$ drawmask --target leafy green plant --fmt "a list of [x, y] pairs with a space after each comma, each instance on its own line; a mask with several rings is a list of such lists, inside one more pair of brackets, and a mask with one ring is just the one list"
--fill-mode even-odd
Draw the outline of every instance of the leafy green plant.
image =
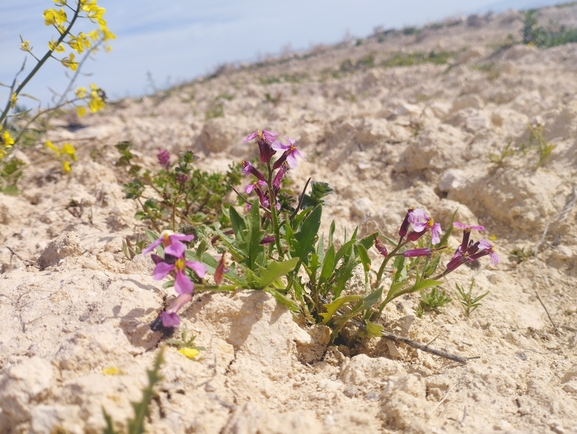
[[[160, 373], [161, 366], [164, 361], [164, 348], [161, 348], [155, 359], [153, 368], [147, 371], [148, 383], [147, 387], [143, 390], [141, 401], [131, 403], [134, 410], [134, 418], [128, 420], [126, 434], [141, 434], [145, 433], [145, 421], [150, 413], [150, 405], [155, 395], [154, 386], [163, 379]], [[114, 429], [114, 422], [110, 416], [103, 407], [103, 412], [107, 427], [103, 430], [103, 434], [120, 434], [120, 432]]]
[[534, 9], [524, 12], [522, 20], [523, 23], [522, 34], [524, 44], [533, 45], [542, 48], [550, 48], [556, 46], [577, 42], [577, 28], [568, 28], [564, 26], [555, 25], [551, 23], [546, 27], [538, 25], [538, 10]]
[[[181, 243], [193, 241], [194, 235], [149, 235], [153, 244], [145, 249], [143, 254], [157, 247], [164, 257], [156, 256], [154, 279], [161, 279], [173, 271], [174, 280], [164, 286], [174, 286], [179, 295], [160, 316], [165, 327], [180, 325], [176, 312], [191, 298], [192, 288], [211, 291], [260, 290], [268, 292], [308, 324], [322, 324], [332, 328], [331, 341], [351, 344], [354, 340], [369, 336], [381, 336], [384, 328], [379, 318], [387, 305], [396, 298], [438, 287], [443, 283], [442, 278], [463, 264], [473, 262], [488, 254], [495, 265], [499, 259], [486, 239], [475, 242], [469, 238], [472, 230], [484, 230], [483, 226], [468, 226], [457, 222], [451, 223], [463, 230], [463, 241], [443, 270], [439, 269], [442, 254], [453, 226], [442, 235], [440, 226], [422, 210], [409, 208], [400, 226], [397, 240], [375, 233], [359, 238], [356, 228], [350, 236], [345, 232], [343, 240], [335, 240], [335, 223], [331, 224], [327, 237], [319, 233], [325, 199], [333, 190], [325, 183], [307, 182], [297, 201], [290, 200], [289, 193], [281, 188], [286, 173], [297, 165], [297, 157], [303, 157], [291, 138], [286, 145], [276, 140], [277, 134], [261, 129], [244, 140], [257, 140], [260, 164], [254, 165], [247, 161], [243, 162], [243, 174], [253, 178], [238, 196], [247, 210], [245, 214], [235, 207], [224, 209], [231, 226], [215, 225], [211, 228], [199, 227], [196, 232], [198, 238], [195, 250], [188, 249]], [[448, 300], [445, 293], [434, 289], [425, 299], [425, 305], [439, 307]], [[379, 253], [375, 272], [368, 250], [374, 246]], [[363, 272], [360, 285], [350, 285], [356, 270]], [[206, 272], [214, 276], [214, 284], [206, 284], [201, 280]], [[214, 250], [220, 253], [220, 259], [214, 257]], [[278, 151], [281, 155], [273, 158]]]
[[141, 209], [136, 213], [135, 218], [145, 222], [159, 234], [165, 227], [175, 231], [182, 230], [200, 223], [226, 222], [226, 213], [221, 213], [221, 207], [226, 205], [225, 198], [231, 190], [231, 186], [238, 185], [240, 181], [240, 165], [230, 166], [228, 174], [210, 173], [196, 168], [195, 164], [197, 157], [190, 151], [182, 152], [175, 163], [171, 163], [168, 151], [161, 150], [158, 155], [160, 169], [156, 172], [145, 170], [139, 165], [133, 162], [132, 144], [127, 141], [115, 145], [120, 155], [116, 163], [116, 167], [125, 167], [128, 178], [133, 178], [123, 185], [126, 198], [135, 200]]
[[419, 305], [417, 309], [417, 316], [422, 317], [424, 312], [428, 312], [433, 311], [437, 312], [439, 308], [440, 308], [451, 302], [451, 298], [447, 294], [445, 290], [442, 290], [438, 287], [434, 287], [428, 292], [421, 292], [421, 299]]
[[529, 134], [529, 138], [528, 143], [523, 142], [515, 149], [510, 142], [501, 149], [499, 153], [490, 153], [488, 157], [491, 162], [501, 166], [503, 166], [507, 158], [517, 155], [521, 158], [536, 154], [537, 160], [534, 168], [538, 168], [544, 165], [556, 146], [546, 140], [543, 136], [543, 125], [538, 125], [536, 126], [528, 126]]
[[502, 166], [504, 163], [506, 158], [513, 156], [515, 154], [515, 150], [512, 147], [512, 142], [510, 141], [501, 149], [499, 153], [491, 153], [488, 157], [490, 162], [497, 164], [498, 166]]
[[534, 256], [534, 251], [529, 249], [526, 252], [525, 248], [514, 248], [511, 252], [510, 254], [518, 264], [519, 263], [526, 261], [532, 257]]
[[542, 166], [557, 146], [546, 141], [542, 134], [543, 130], [543, 125], [539, 125], [534, 127], [529, 126], [530, 135], [529, 136], [529, 149], [533, 148], [537, 150], [538, 156], [538, 161], [536, 165], [536, 169]]
[[446, 64], [450, 58], [455, 57], [455, 53], [444, 51], [436, 52], [438, 51], [432, 51], [428, 53], [419, 52], [409, 53], [400, 53], [402, 52], [395, 53], [382, 62], [380, 66], [387, 67], [391, 67], [412, 66], [427, 63], [432, 63], [438, 65]]
[[473, 289], [475, 282], [473, 278], [469, 287], [467, 290], [456, 284], [456, 288], [458, 292], [458, 299], [460, 304], [463, 309], [466, 316], [469, 317], [471, 313], [481, 306], [480, 302], [483, 298], [489, 294], [489, 292], [479, 295], [473, 293]]

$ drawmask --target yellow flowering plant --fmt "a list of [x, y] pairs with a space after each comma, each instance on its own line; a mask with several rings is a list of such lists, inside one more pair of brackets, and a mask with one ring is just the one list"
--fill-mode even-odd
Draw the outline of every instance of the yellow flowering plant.
[[[17, 178], [12, 170], [6, 171], [7, 165], [14, 165], [12, 152], [18, 143], [31, 138], [35, 140], [48, 130], [50, 117], [67, 107], [74, 107], [80, 117], [88, 112], [94, 113], [106, 107], [106, 94], [95, 84], [89, 84], [89, 91], [84, 87], [77, 88], [72, 98], [68, 97], [73, 91], [76, 80], [85, 61], [101, 47], [110, 50], [109, 42], [116, 37], [108, 28], [107, 23], [104, 17], [106, 10], [98, 5], [96, 0], [77, 0], [73, 2], [66, 0], [53, 0], [55, 7], [44, 10], [43, 14], [44, 24], [55, 28], [56, 34], [47, 42], [48, 50], [40, 57], [30, 41], [20, 37], [20, 49], [33, 58], [35, 63], [31, 71], [19, 82], [18, 78], [26, 69], [26, 58], [10, 85], [0, 84], [9, 89], [6, 102], [0, 104], [4, 106], [0, 111], [0, 191], [6, 191], [6, 186], [14, 186]], [[65, 89], [53, 105], [46, 108], [39, 107], [36, 111], [22, 109], [17, 105], [20, 97], [32, 97], [23, 93], [24, 88], [49, 59], [55, 60], [74, 73]], [[72, 145], [60, 148], [47, 143], [46, 147], [62, 164], [65, 173], [70, 171], [70, 165], [77, 159]], [[96, 28], [85, 31], [74, 32], [81, 21], [96, 24]], [[5, 176], [8, 172], [12, 173], [10, 181]]]

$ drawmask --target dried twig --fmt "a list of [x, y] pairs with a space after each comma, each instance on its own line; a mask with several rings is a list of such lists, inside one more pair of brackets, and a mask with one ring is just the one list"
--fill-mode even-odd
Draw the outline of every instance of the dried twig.
[[14, 256], [22, 262], [23, 262], [25, 266], [29, 266], [34, 264], [34, 262], [29, 260], [24, 259], [19, 255], [10, 247], [7, 245], [5, 245], [6, 249], [10, 251], [12, 257], [13, 256]]
[[464, 364], [469, 360], [477, 357], [468, 358], [460, 356], [437, 349], [431, 348], [427, 345], [424, 345], [405, 337], [401, 337], [385, 331], [382, 331], [382, 336], [386, 339], [390, 340], [394, 342], [401, 342], [406, 344], [412, 347], [431, 354]]
[[[540, 240], [534, 247], [534, 260], [537, 265], [538, 270], [547, 288], [550, 289], [550, 286], [546, 276], [544, 274], [539, 261], [537, 257], [540, 247], [544, 244], [550, 225], [555, 222], [561, 222], [566, 219], [568, 214], [577, 202], [577, 185], [572, 188], [573, 197], [561, 211], [553, 216], [546, 224]], [[540, 303], [544, 309], [549, 319], [555, 330], [558, 328], [556, 324], [553, 320], [548, 310], [538, 292], [537, 288], [535, 288], [535, 293]]]

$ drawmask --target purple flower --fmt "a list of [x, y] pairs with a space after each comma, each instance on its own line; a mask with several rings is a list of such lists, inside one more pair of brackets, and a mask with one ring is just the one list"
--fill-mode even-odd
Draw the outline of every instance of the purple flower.
[[246, 137], [243, 141], [245, 143], [251, 140], [256, 139], [259, 147], [259, 158], [261, 162], [265, 163], [269, 163], [272, 157], [276, 152], [271, 146], [272, 143], [278, 135], [277, 133], [273, 133], [269, 131], [265, 130], [257, 130], [256, 132]]
[[182, 185], [189, 181], [190, 179], [191, 178], [187, 175], [183, 173], [179, 173], [176, 177], [176, 181], [181, 185]]
[[464, 230], [463, 235], [463, 237], [461, 245], [461, 249], [462, 251], [466, 251], [468, 247], [471, 230], [474, 229], [479, 231], [483, 231], [486, 229], [482, 226], [478, 225], [466, 225], [459, 222], [454, 222], [453, 225]]
[[157, 157], [158, 161], [162, 167], [163, 166], [167, 171], [170, 167], [170, 156], [167, 150], [158, 149], [159, 153], [158, 151]]
[[376, 234], [374, 236], [374, 245], [377, 250], [381, 255], [385, 257], [388, 256], [388, 251], [384, 243], [379, 240]]
[[276, 141], [272, 144], [272, 148], [276, 151], [284, 151], [283, 155], [275, 162], [273, 168], [277, 168], [286, 160], [291, 169], [297, 167], [297, 161], [296, 156], [300, 157], [302, 160], [306, 161], [306, 160], [301, 153], [295, 146], [295, 141], [285, 136], [289, 144], [287, 145], [281, 142], [276, 142]]
[[279, 169], [273, 180], [273, 187], [276, 195], [280, 189], [280, 185], [281, 187], [282, 180], [285, 174], [289, 169], [286, 164], [282, 164]]
[[408, 213], [408, 222], [413, 226], [413, 231], [407, 235], [407, 240], [414, 241], [420, 238], [427, 230], [431, 229], [432, 243], [437, 245], [440, 241], [441, 229], [440, 224], [435, 223], [433, 219], [428, 217], [424, 211], [419, 209], [414, 209]]
[[414, 210], [414, 208], [409, 208], [406, 214], [399, 230], [399, 235], [401, 238], [406, 236], [409, 228], [410, 223], [409, 222], [409, 218], [411, 214]]
[[272, 235], [267, 236], [263, 237], [261, 241], [260, 240], [260, 244], [265, 245], [267, 245], [274, 242], [275, 241], [275, 237]]
[[267, 140], [272, 143], [278, 135], [278, 133], [274, 133], [266, 130], [257, 130], [257, 131], [253, 133], [246, 137], [243, 141], [245, 143], [250, 141], [256, 138], [258, 142], [258, 140]]
[[465, 263], [471, 263], [486, 255], [490, 255], [491, 261], [493, 265], [497, 265], [500, 260], [493, 247], [488, 241], [483, 239], [474, 243], [471, 240], [466, 250], [462, 249], [462, 245], [458, 247], [450, 261], [446, 266], [448, 272], [453, 271], [461, 265]]
[[175, 298], [167, 309], [161, 313], [161, 319], [164, 327], [178, 327], [180, 324], [180, 319], [177, 313], [185, 304], [189, 303], [192, 299], [192, 295], [189, 293], [184, 293]]
[[254, 176], [259, 180], [265, 182], [266, 184], [266, 179], [264, 175], [254, 167], [251, 163], [247, 161], [243, 161], [242, 164], [242, 173], [247, 176], [252, 174]]
[[193, 282], [188, 277], [185, 272], [186, 268], [193, 270], [200, 278], [204, 277], [206, 270], [206, 266], [200, 262], [184, 260], [184, 257], [179, 257], [173, 265], [165, 262], [161, 262], [157, 264], [153, 272], [153, 278], [156, 280], [161, 280], [168, 275], [171, 271], [175, 271], [176, 276], [174, 286], [177, 293], [182, 294], [191, 294], [194, 288]]
[[266, 186], [266, 182], [264, 181], [259, 180], [245, 186], [244, 191], [245, 193], [249, 194], [253, 191], [260, 188], [258, 187], [261, 186]]
[[226, 267], [225, 262], [225, 252], [223, 252], [215, 270], [214, 277], [215, 282], [218, 286], [222, 283], [223, 279], [225, 273], [229, 271], [229, 267]]
[[184, 241], [188, 242], [194, 240], [194, 235], [174, 234], [171, 235], [165, 232], [155, 241], [150, 245], [142, 250], [143, 255], [148, 253], [157, 247], [162, 243], [166, 254], [173, 255], [171, 256], [179, 257], [183, 256], [183, 255], [186, 250], [186, 246], [180, 241]]
[[412, 249], [406, 250], [403, 254], [404, 257], [411, 257], [430, 256], [434, 250], [430, 248], [415, 248], [417, 249]]

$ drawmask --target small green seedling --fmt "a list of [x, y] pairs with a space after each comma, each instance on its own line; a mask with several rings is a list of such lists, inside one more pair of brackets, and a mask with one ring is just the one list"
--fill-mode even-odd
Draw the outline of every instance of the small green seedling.
[[481, 295], [477, 295], [472, 293], [475, 281], [473, 278], [467, 292], [457, 284], [456, 285], [459, 301], [464, 311], [466, 316], [469, 317], [471, 313], [475, 310], [481, 305], [480, 301], [490, 293], [488, 292]]
[[418, 317], [422, 317], [425, 311], [428, 312], [433, 311], [438, 312], [438, 309], [442, 307], [451, 302], [451, 298], [447, 296], [446, 290], [442, 290], [438, 287], [433, 287], [430, 292], [421, 291], [421, 299], [418, 307], [416, 312]]

